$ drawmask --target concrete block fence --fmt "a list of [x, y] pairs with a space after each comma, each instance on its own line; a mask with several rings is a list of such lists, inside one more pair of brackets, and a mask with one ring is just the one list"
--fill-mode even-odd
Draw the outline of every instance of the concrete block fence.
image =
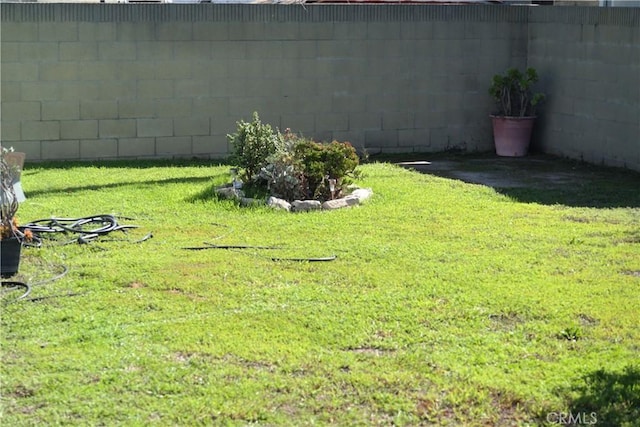
[[535, 65], [543, 76], [542, 87], [550, 94], [536, 133], [535, 147], [548, 152], [640, 170], [640, 70], [640, 8], [602, 9], [598, 8], [413, 5], [305, 5], [177, 4], [49, 4], [1, 3], [1, 143], [27, 153], [27, 160], [194, 157], [223, 158], [229, 153], [226, 135], [235, 131], [236, 122], [258, 112], [263, 120], [281, 129], [288, 128], [318, 140], [350, 141], [356, 148], [387, 152], [424, 152], [457, 149], [480, 151], [492, 150], [492, 135], [488, 115], [494, 107], [487, 91], [492, 76], [511, 66]]
[[555, 12], [546, 8], [538, 8], [529, 18], [528, 52], [527, 56], [529, 65], [537, 68], [543, 79], [543, 87], [549, 96], [541, 115], [536, 137], [537, 146], [542, 151], [596, 163], [640, 170], [640, 8], [630, 8], [626, 10], [615, 10], [608, 8], [558, 8]]

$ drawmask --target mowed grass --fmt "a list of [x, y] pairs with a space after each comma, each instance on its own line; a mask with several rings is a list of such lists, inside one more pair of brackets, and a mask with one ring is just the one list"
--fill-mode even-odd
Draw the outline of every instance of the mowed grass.
[[[592, 182], [593, 194], [606, 187], [617, 208], [527, 203], [486, 186], [422, 174], [383, 162], [362, 165], [358, 186], [372, 188], [375, 194], [365, 205], [343, 210], [292, 214], [263, 207], [243, 208], [214, 196], [214, 187], [230, 180], [227, 164], [196, 162], [76, 163], [28, 164], [22, 176], [28, 199], [18, 211], [22, 223], [42, 218], [118, 214], [122, 223], [141, 226], [126, 233], [113, 233], [88, 245], [61, 244], [66, 238], [46, 240], [42, 248], [24, 248], [20, 277], [39, 282], [69, 269], [62, 279], [35, 286], [26, 300], [15, 301], [20, 292], [3, 293], [1, 327], [2, 425], [293, 425], [552, 425], [563, 414], [606, 425], [638, 425], [640, 401], [640, 335], [638, 306], [640, 297], [640, 179], [630, 171], [615, 189], [605, 179]], [[202, 244], [276, 246], [281, 249], [185, 250]], [[273, 261], [271, 257], [302, 258], [337, 255], [332, 262]], [[154, 237], [141, 243], [134, 242], [149, 232]]]

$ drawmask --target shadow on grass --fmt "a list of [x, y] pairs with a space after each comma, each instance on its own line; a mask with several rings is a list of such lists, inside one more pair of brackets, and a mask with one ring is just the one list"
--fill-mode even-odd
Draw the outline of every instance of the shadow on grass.
[[[189, 202], [208, 201], [212, 199], [237, 203], [234, 200], [220, 196], [217, 192], [218, 185], [212, 184], [203, 189], [199, 192], [185, 199], [185, 201]], [[260, 200], [264, 201], [269, 197], [269, 193], [263, 187], [249, 186], [245, 185], [242, 189], [243, 194], [248, 198], [254, 199], [260, 201]], [[219, 174], [213, 178], [221, 176], [228, 176], [224, 174]], [[214, 180], [217, 182], [220, 180]]]
[[[577, 207], [610, 208], [623, 207], [635, 208], [640, 207], [640, 172], [619, 168], [595, 166], [579, 162], [560, 159], [550, 159], [551, 167], [544, 161], [542, 166], [532, 165], [524, 169], [523, 174], [531, 173], [533, 179], [532, 186], [496, 188], [497, 191], [521, 202], [551, 205], [558, 204]], [[543, 176], [539, 183], [535, 182], [535, 177]], [[546, 168], [548, 180], [544, 177]]]
[[[76, 161], [47, 162], [26, 164], [24, 174], [30, 180], [44, 170], [71, 170], [77, 168], [87, 168], [93, 167], [105, 169], [144, 169], [164, 167], [178, 168], [183, 167], [216, 167], [225, 165], [224, 161], [214, 160], [190, 159], [156, 159], [152, 160], [126, 160], [90, 161], [84, 162]], [[192, 177], [172, 178], [126, 182], [121, 182], [105, 184], [96, 183], [72, 186], [62, 188], [42, 190], [32, 190], [28, 191], [27, 197], [36, 197], [49, 194], [71, 194], [76, 192], [102, 190], [112, 188], [120, 188], [124, 186], [137, 186], [160, 185], [187, 183], [198, 183], [207, 182], [229, 174], [219, 173], [206, 177]]]
[[[575, 422], [580, 416], [582, 423], [594, 424], [597, 420], [597, 425], [612, 426], [640, 426], [640, 366], [628, 366], [620, 372], [611, 372], [603, 369], [592, 372], [584, 376], [579, 383], [570, 389], [561, 391], [575, 397], [569, 399], [566, 412], [561, 412], [568, 420], [571, 416]], [[540, 418], [546, 421], [554, 422], [560, 412], [550, 412], [551, 417], [547, 413]]]
[[[412, 153], [414, 154], [376, 156], [371, 160], [398, 163], [409, 161], [401, 166], [423, 173], [489, 186], [518, 202], [601, 208], [625, 207], [640, 208], [640, 173], [626, 169], [601, 167], [545, 155], [533, 155], [522, 158], [503, 158], [484, 153], [463, 154], [441, 153]], [[34, 177], [43, 169], [69, 170], [80, 167], [143, 169], [161, 167], [213, 167], [229, 164], [222, 160], [182, 159], [155, 160], [116, 160], [89, 162], [72, 161], [34, 163], [25, 165], [25, 176]], [[79, 185], [60, 189], [28, 192], [30, 197], [54, 193], [72, 193], [76, 191], [95, 190], [126, 185], [158, 185], [191, 182], [201, 182], [216, 178], [212, 177], [173, 178], [125, 183]], [[207, 199], [214, 193], [213, 188], [207, 188], [192, 201]], [[423, 162], [410, 162], [421, 159]]]
[[230, 199], [225, 199], [219, 195], [216, 191], [217, 185], [211, 184], [202, 189], [202, 190], [195, 194], [185, 198], [185, 202], [192, 203], [205, 201], [217, 200], [219, 201], [224, 200], [228, 200]]
[[521, 158], [506, 158], [484, 153], [474, 154], [429, 153], [395, 157], [387, 160], [422, 173], [488, 186], [518, 202], [551, 205], [556, 204], [577, 207], [609, 208], [618, 207], [640, 208], [640, 173], [627, 169], [597, 166], [547, 155], [532, 155]]
[[123, 182], [107, 184], [100, 184], [73, 186], [63, 188], [43, 190], [32, 190], [27, 192], [27, 197], [32, 198], [36, 198], [42, 195], [61, 194], [71, 194], [76, 192], [102, 190], [112, 188], [120, 188], [126, 186], [135, 186], [162, 185], [181, 183], [198, 183], [211, 181], [214, 178], [213, 177], [200, 177], [178, 178], [171, 178], [155, 180], [128, 182]]
[[230, 165], [227, 161], [220, 159], [215, 159], [182, 158], [178, 159], [141, 159], [115, 160], [77, 161], [57, 161], [27, 162], [24, 169], [54, 169], [67, 170], [77, 168], [95, 167], [102, 168], [118, 168], [141, 169], [163, 167], [183, 167], [206, 166], [215, 166]]
[[562, 205], [576, 207], [607, 208], [640, 208], [640, 180], [634, 184], [628, 183], [617, 184], [613, 182], [599, 184], [594, 184], [588, 188], [568, 185], [563, 188], [495, 188], [496, 191], [522, 203], [534, 203], [548, 205]]

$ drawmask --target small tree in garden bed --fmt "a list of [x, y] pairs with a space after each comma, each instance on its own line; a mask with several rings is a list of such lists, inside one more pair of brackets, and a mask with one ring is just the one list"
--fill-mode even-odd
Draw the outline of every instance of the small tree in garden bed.
[[270, 125], [262, 124], [257, 113], [253, 113], [253, 123], [239, 122], [237, 133], [228, 136], [234, 151], [232, 159], [243, 171], [243, 177], [250, 190], [257, 192], [267, 191], [271, 195], [288, 200], [310, 199], [322, 201], [343, 196], [352, 180], [357, 174], [356, 168], [360, 162], [355, 149], [350, 143], [334, 141], [330, 143], [317, 142], [292, 133], [288, 128], [284, 133], [274, 132]]
[[253, 112], [253, 117], [251, 122], [246, 122], [242, 120], [237, 123], [237, 133], [226, 135], [233, 148], [231, 160], [243, 169], [244, 173], [242, 178], [246, 182], [253, 180], [259, 173], [261, 168], [267, 165], [267, 158], [275, 153], [277, 149], [277, 135], [270, 125], [262, 123], [257, 112]]

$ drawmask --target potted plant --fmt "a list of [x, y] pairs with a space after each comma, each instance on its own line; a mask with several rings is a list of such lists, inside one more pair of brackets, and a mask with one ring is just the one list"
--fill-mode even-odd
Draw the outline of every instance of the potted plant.
[[9, 277], [17, 273], [19, 266], [21, 249], [23, 242], [31, 240], [32, 234], [29, 229], [22, 231], [18, 226], [16, 215], [19, 205], [19, 195], [16, 195], [15, 187], [20, 175], [20, 165], [24, 157], [14, 155], [13, 150], [2, 147], [0, 151], [1, 189], [0, 187], [0, 275], [3, 277]]
[[498, 113], [490, 116], [493, 124], [494, 140], [497, 155], [502, 156], [516, 157], [526, 155], [528, 151], [533, 127], [536, 117], [536, 107], [544, 98], [544, 94], [533, 92], [533, 86], [538, 80], [538, 74], [534, 68], [530, 67], [523, 72], [515, 68], [508, 69], [504, 75], [498, 74], [493, 77], [489, 92], [498, 105]]

